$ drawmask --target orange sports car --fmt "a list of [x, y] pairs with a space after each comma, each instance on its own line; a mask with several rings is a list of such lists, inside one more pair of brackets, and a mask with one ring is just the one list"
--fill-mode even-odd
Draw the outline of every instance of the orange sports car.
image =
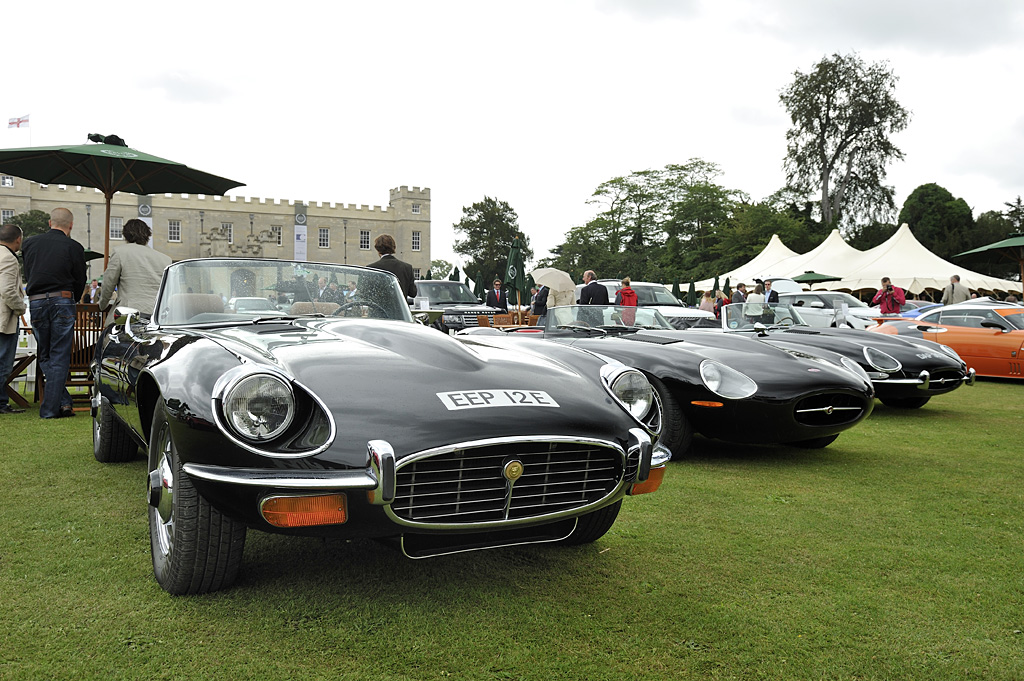
[[936, 308], [913, 320], [890, 320], [868, 330], [873, 332], [918, 337], [944, 344], [954, 349], [967, 364], [980, 376], [1002, 377], [1020, 379], [1024, 378], [1024, 306], [981, 298], [963, 303]]

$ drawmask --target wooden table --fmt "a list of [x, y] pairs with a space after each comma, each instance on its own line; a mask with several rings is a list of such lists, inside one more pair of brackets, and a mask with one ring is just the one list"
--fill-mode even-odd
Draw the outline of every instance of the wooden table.
[[6, 379], [4, 383], [4, 388], [10, 400], [13, 400], [20, 408], [28, 408], [29, 404], [25, 398], [12, 387], [14, 380], [27, 371], [29, 367], [36, 359], [36, 354], [31, 352], [26, 354], [16, 355], [16, 359], [11, 373]]

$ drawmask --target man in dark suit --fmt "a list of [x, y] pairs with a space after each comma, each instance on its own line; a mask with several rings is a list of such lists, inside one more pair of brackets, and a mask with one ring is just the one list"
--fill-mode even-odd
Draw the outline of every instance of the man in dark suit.
[[397, 246], [393, 236], [385, 233], [375, 238], [374, 247], [380, 256], [379, 260], [368, 265], [369, 267], [390, 272], [397, 276], [404, 294], [408, 297], [416, 297], [417, 289], [414, 278], [412, 266], [398, 259], [394, 256]]
[[531, 303], [531, 313], [538, 316], [543, 317], [546, 315], [547, 309], [547, 303], [549, 291], [549, 287], [541, 285], [533, 297]]
[[764, 281], [764, 289], [765, 303], [778, 303], [779, 299], [778, 292], [771, 289], [771, 281]]
[[501, 289], [502, 281], [496, 278], [493, 282], [493, 288], [488, 291], [486, 301], [486, 305], [499, 309], [504, 313], [508, 313], [507, 304], [507, 294]]
[[594, 271], [589, 270], [584, 273], [583, 277], [585, 286], [582, 288], [579, 303], [582, 305], [609, 305], [609, 298], [607, 288], [598, 282]]

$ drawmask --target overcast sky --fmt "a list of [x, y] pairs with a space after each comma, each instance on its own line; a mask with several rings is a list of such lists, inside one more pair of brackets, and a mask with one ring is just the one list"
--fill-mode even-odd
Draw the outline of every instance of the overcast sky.
[[84, 143], [88, 132], [117, 133], [133, 147], [246, 183], [230, 195], [386, 206], [389, 188], [404, 185], [432, 189], [432, 256], [461, 264], [450, 246], [463, 208], [489, 195], [510, 203], [539, 258], [562, 240], [568, 227], [585, 224], [598, 210], [587, 202], [598, 184], [613, 177], [699, 157], [722, 167], [721, 184], [761, 199], [782, 186], [787, 118], [777, 96], [796, 70], [807, 71], [825, 55], [857, 51], [867, 62], [886, 60], [899, 79], [895, 96], [913, 114], [909, 128], [895, 139], [907, 157], [888, 171], [899, 204], [920, 184], [936, 182], [967, 201], [976, 216], [1024, 193], [1024, 3], [1017, 0], [749, 0], [580, 0], [324, 2], [58, 2], [5, 5], [0, 118], [31, 115], [30, 130], [5, 129], [0, 147]]

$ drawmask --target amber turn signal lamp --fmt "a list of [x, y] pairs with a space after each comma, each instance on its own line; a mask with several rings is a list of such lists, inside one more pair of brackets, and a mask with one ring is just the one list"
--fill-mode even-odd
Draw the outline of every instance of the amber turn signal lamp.
[[706, 407], [712, 407], [714, 408], [719, 407], [723, 407], [725, 403], [714, 401], [691, 401], [691, 404], [695, 406]]
[[647, 480], [641, 483], [634, 484], [630, 492], [631, 495], [636, 495], [655, 492], [659, 488], [664, 476], [666, 466], [662, 466], [651, 469]]
[[345, 494], [330, 494], [328, 495], [300, 496], [273, 496], [265, 498], [260, 506], [261, 514], [268, 523], [276, 527], [287, 528], [339, 524], [347, 522], [347, 499]]

